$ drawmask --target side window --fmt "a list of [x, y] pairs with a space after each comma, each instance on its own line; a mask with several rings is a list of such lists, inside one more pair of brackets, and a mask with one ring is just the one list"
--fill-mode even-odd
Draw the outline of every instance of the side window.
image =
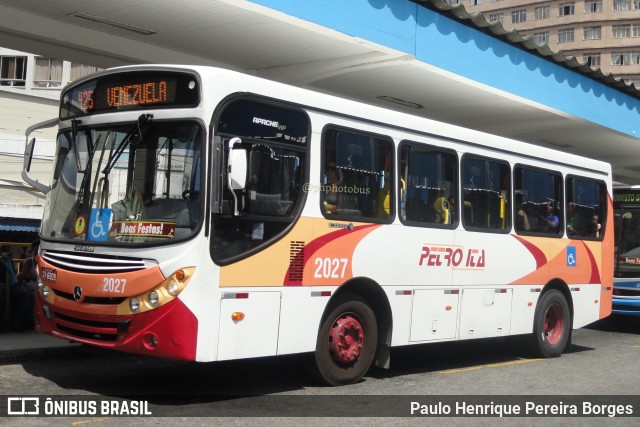
[[454, 152], [435, 147], [413, 143], [402, 143], [400, 150], [399, 192], [400, 196], [400, 219], [404, 222], [417, 225], [441, 225], [453, 228], [457, 222], [456, 206], [457, 196], [457, 157]]
[[604, 227], [606, 215], [606, 186], [601, 182], [579, 177], [568, 177], [566, 184], [566, 194], [567, 198], [566, 203], [566, 229], [568, 237], [586, 239], [602, 239], [604, 232]]
[[[287, 106], [249, 99], [239, 98], [224, 106], [217, 118], [218, 153], [214, 152], [214, 167], [223, 172], [214, 175], [212, 186], [215, 190], [212, 203], [213, 209], [211, 252], [214, 260], [222, 264], [230, 262], [252, 253], [282, 237], [295, 220], [301, 209], [305, 196], [303, 185], [307, 181], [308, 136], [310, 132], [310, 123], [305, 112]], [[237, 169], [246, 173], [242, 185], [235, 187], [229, 183], [229, 159], [235, 155], [243, 167]]]
[[462, 160], [462, 175], [463, 203], [461, 207], [464, 228], [485, 231], [501, 231], [506, 232], [509, 225], [507, 210], [510, 181], [510, 172], [509, 165], [505, 162], [501, 162], [491, 159], [469, 155], [465, 155]]
[[562, 235], [563, 225], [563, 218], [561, 202], [562, 198], [562, 176], [558, 173], [530, 167], [517, 166], [514, 173], [515, 187], [514, 228], [517, 233], [539, 233], [557, 236]]
[[328, 217], [347, 217], [355, 220], [380, 222], [389, 221], [392, 217], [392, 179], [393, 175], [392, 142], [381, 137], [349, 130], [327, 129], [323, 136], [323, 154], [324, 166], [322, 180], [322, 213]]

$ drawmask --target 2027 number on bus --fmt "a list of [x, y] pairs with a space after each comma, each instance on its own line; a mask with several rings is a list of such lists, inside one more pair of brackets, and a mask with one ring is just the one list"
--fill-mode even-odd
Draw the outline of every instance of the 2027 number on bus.
[[127, 280], [118, 278], [103, 278], [103, 287], [102, 291], [106, 293], [119, 293], [123, 294], [125, 292], [125, 288]]
[[314, 278], [344, 278], [345, 276], [346, 268], [348, 264], [348, 258], [315, 258], [314, 263], [316, 267], [314, 274]]

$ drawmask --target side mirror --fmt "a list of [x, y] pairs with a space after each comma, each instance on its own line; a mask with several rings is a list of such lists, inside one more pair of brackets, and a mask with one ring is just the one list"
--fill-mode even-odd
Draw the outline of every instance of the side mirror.
[[36, 140], [37, 139], [33, 138], [31, 140], [26, 143], [23, 162], [23, 171], [28, 172], [30, 172], [31, 165], [33, 157], [35, 146]]
[[25, 132], [26, 138], [23, 162], [23, 169], [21, 175], [23, 180], [34, 188], [46, 194], [52, 189], [47, 185], [43, 184], [29, 176], [29, 173], [31, 168], [35, 150], [36, 138], [29, 139], [30, 134], [36, 130], [56, 126], [58, 123], [58, 118], [54, 119], [48, 120], [34, 125], [27, 128]]

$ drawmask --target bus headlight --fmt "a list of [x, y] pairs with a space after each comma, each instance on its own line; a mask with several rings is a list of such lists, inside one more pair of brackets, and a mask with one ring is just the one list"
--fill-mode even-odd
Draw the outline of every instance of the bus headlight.
[[137, 297], [133, 297], [130, 299], [129, 306], [130, 310], [135, 313], [139, 311], [140, 305], [139, 299]]
[[149, 304], [154, 308], [158, 306], [159, 300], [158, 292], [154, 290], [150, 292], [148, 298]]
[[45, 285], [40, 288], [41, 294], [44, 299], [47, 299], [49, 295], [50, 291], [50, 288], [47, 286]]
[[168, 293], [173, 296], [177, 296], [180, 285], [178, 281], [173, 278], [172, 279], [168, 281], [166, 286], [167, 290]]
[[186, 267], [177, 270], [159, 285], [145, 293], [131, 297], [121, 303], [118, 308], [118, 313], [122, 314], [131, 313], [141, 313], [161, 306], [176, 298], [185, 288], [188, 283], [195, 272], [195, 267]]

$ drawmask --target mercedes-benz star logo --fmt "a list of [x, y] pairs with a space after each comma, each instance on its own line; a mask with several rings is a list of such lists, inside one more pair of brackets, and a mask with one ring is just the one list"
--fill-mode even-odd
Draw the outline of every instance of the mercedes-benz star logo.
[[73, 293], [74, 300], [78, 301], [79, 303], [82, 299], [82, 288], [78, 285], [76, 286], [75, 287]]

